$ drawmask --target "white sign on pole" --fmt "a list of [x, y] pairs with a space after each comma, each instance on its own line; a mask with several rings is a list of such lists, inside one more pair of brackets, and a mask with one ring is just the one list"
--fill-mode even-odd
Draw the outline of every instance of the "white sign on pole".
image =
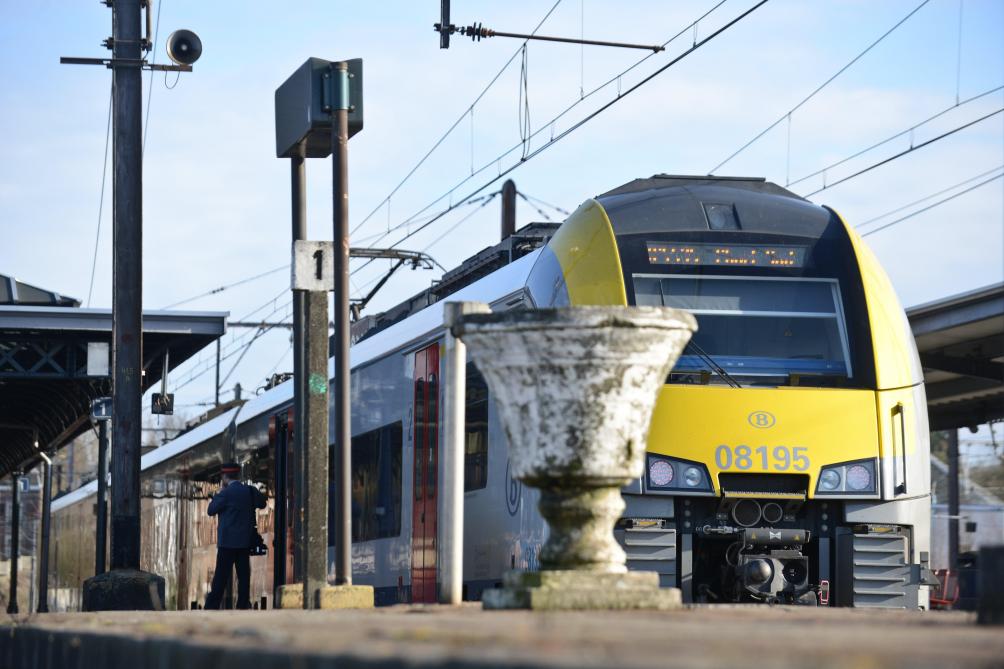
[[293, 243], [292, 282], [292, 289], [296, 290], [329, 292], [333, 290], [334, 278], [334, 246], [332, 241], [316, 241], [298, 240]]

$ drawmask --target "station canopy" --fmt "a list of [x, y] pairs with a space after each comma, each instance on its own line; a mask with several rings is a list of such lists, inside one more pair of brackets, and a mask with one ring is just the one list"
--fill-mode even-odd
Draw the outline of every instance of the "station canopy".
[[930, 430], [942, 430], [970, 427], [1004, 418], [1004, 282], [913, 307], [906, 311], [916, 340], [925, 379]]
[[[58, 449], [89, 428], [92, 399], [111, 395], [112, 312], [107, 309], [81, 309], [78, 300], [20, 282], [0, 273], [0, 477], [17, 469], [30, 467], [38, 458], [38, 451]], [[172, 370], [225, 333], [227, 313], [148, 311], [143, 313], [143, 391], [160, 381], [166, 355]]]

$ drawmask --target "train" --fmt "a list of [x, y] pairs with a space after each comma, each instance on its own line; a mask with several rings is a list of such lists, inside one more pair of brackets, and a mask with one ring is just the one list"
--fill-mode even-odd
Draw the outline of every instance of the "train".
[[[440, 585], [439, 533], [444, 359], [443, 301], [487, 302], [494, 311], [584, 305], [665, 305], [694, 313], [699, 328], [660, 390], [649, 431], [644, 475], [622, 489], [627, 508], [614, 529], [631, 569], [656, 571], [662, 586], [680, 588], [686, 603], [750, 602], [863, 607], [915, 608], [928, 606], [930, 519], [929, 437], [922, 370], [908, 322], [885, 272], [861, 238], [833, 209], [816, 205], [763, 178], [661, 175], [639, 178], [586, 201], [560, 224], [531, 223], [465, 261], [427, 289], [389, 310], [354, 322], [351, 352], [352, 564], [354, 582], [373, 585], [377, 604], [437, 602]], [[221, 462], [241, 462], [244, 478], [264, 486], [270, 501], [257, 523], [273, 554], [252, 559], [252, 598], [268, 607], [277, 586], [301, 579], [292, 382], [286, 381], [237, 406], [222, 407], [216, 415], [142, 458], [142, 567], [166, 578], [168, 609], [198, 608], [207, 593], [215, 560], [215, 520], [205, 514]], [[467, 363], [465, 408], [463, 596], [475, 601], [512, 569], [535, 569], [547, 529], [537, 510], [538, 493], [513, 477], [494, 402], [477, 368]], [[53, 501], [52, 610], [79, 608], [81, 582], [93, 573], [95, 482]], [[329, 572], [334, 566], [333, 535], [329, 537]]]

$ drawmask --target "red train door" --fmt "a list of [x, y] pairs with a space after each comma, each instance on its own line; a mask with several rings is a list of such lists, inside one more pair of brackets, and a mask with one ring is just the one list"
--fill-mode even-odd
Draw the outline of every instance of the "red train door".
[[438, 476], [438, 436], [439, 348], [437, 344], [415, 353], [414, 396], [414, 482], [412, 556], [412, 601], [418, 603], [433, 603], [437, 600], [436, 591], [436, 555]]

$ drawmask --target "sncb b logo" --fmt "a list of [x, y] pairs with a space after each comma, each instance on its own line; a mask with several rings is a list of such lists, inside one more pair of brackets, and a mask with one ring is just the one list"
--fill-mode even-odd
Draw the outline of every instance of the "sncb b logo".
[[763, 429], [772, 427], [776, 422], [774, 415], [765, 411], [755, 411], [748, 416], [748, 421], [753, 427]]

